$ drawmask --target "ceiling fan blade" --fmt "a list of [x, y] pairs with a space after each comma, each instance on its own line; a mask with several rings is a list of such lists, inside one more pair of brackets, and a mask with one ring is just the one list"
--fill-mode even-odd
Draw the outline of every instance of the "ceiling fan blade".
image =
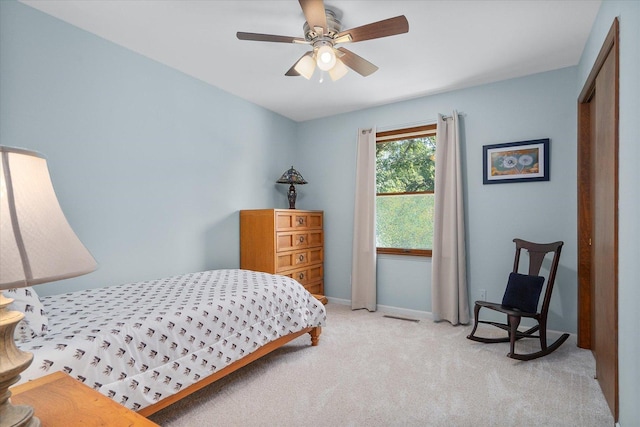
[[326, 14], [324, 5], [323, 0], [299, 0], [299, 2], [305, 17], [308, 24], [311, 29], [315, 29], [317, 27], [321, 27], [323, 30], [322, 34], [326, 33], [327, 27]]
[[300, 76], [300, 75], [295, 69], [295, 63], [285, 74], [285, 76]]
[[358, 73], [363, 76], [367, 76], [373, 73], [378, 70], [378, 67], [354, 53], [342, 47], [336, 49], [342, 54], [338, 57], [344, 64]]
[[308, 44], [308, 42], [302, 38], [286, 36], [275, 35], [254, 33], [241, 32], [237, 32], [237, 38], [241, 40], [260, 41], [270, 42], [291, 43], [301, 43]]
[[379, 38], [391, 36], [408, 32], [409, 28], [408, 22], [405, 16], [401, 15], [396, 17], [376, 22], [351, 29], [340, 32], [334, 37], [337, 38], [348, 35], [351, 37], [351, 42], [355, 42]]

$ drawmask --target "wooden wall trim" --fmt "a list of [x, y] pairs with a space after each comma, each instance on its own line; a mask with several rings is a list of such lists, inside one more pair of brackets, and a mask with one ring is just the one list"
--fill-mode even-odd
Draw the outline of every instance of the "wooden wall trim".
[[577, 312], [578, 320], [577, 324], [578, 328], [577, 343], [578, 348], [592, 349], [592, 338], [591, 309], [592, 305], [591, 274], [592, 265], [591, 240], [592, 232], [591, 169], [591, 121], [590, 103], [578, 103], [578, 140], [577, 159], [578, 165], [577, 188], [578, 195], [577, 244], [578, 263], [577, 267], [578, 283], [578, 308]]

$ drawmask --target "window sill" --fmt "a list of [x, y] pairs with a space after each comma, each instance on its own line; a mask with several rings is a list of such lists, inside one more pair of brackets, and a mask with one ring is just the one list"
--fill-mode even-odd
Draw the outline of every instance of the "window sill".
[[389, 248], [377, 248], [377, 254], [385, 254], [407, 256], [432, 257], [432, 250], [409, 249]]

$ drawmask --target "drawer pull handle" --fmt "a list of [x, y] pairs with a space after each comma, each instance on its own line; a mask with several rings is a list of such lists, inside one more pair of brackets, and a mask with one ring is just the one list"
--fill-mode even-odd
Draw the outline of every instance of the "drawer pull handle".
[[298, 219], [298, 223], [301, 225], [304, 224], [304, 219], [303, 217], [299, 217]]
[[304, 236], [300, 236], [299, 238], [299, 242], [302, 243], [304, 242]]
[[299, 261], [302, 261], [300, 262], [304, 261], [304, 255], [300, 254], [302, 255], [299, 255]]
[[299, 279], [301, 280], [304, 279], [304, 273], [300, 273], [299, 275]]

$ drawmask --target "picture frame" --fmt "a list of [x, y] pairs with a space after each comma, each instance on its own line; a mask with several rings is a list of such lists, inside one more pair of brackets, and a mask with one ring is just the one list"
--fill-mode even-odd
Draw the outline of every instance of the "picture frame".
[[483, 146], [483, 184], [546, 181], [550, 181], [550, 139], [538, 139], [534, 140], [488, 145]]

